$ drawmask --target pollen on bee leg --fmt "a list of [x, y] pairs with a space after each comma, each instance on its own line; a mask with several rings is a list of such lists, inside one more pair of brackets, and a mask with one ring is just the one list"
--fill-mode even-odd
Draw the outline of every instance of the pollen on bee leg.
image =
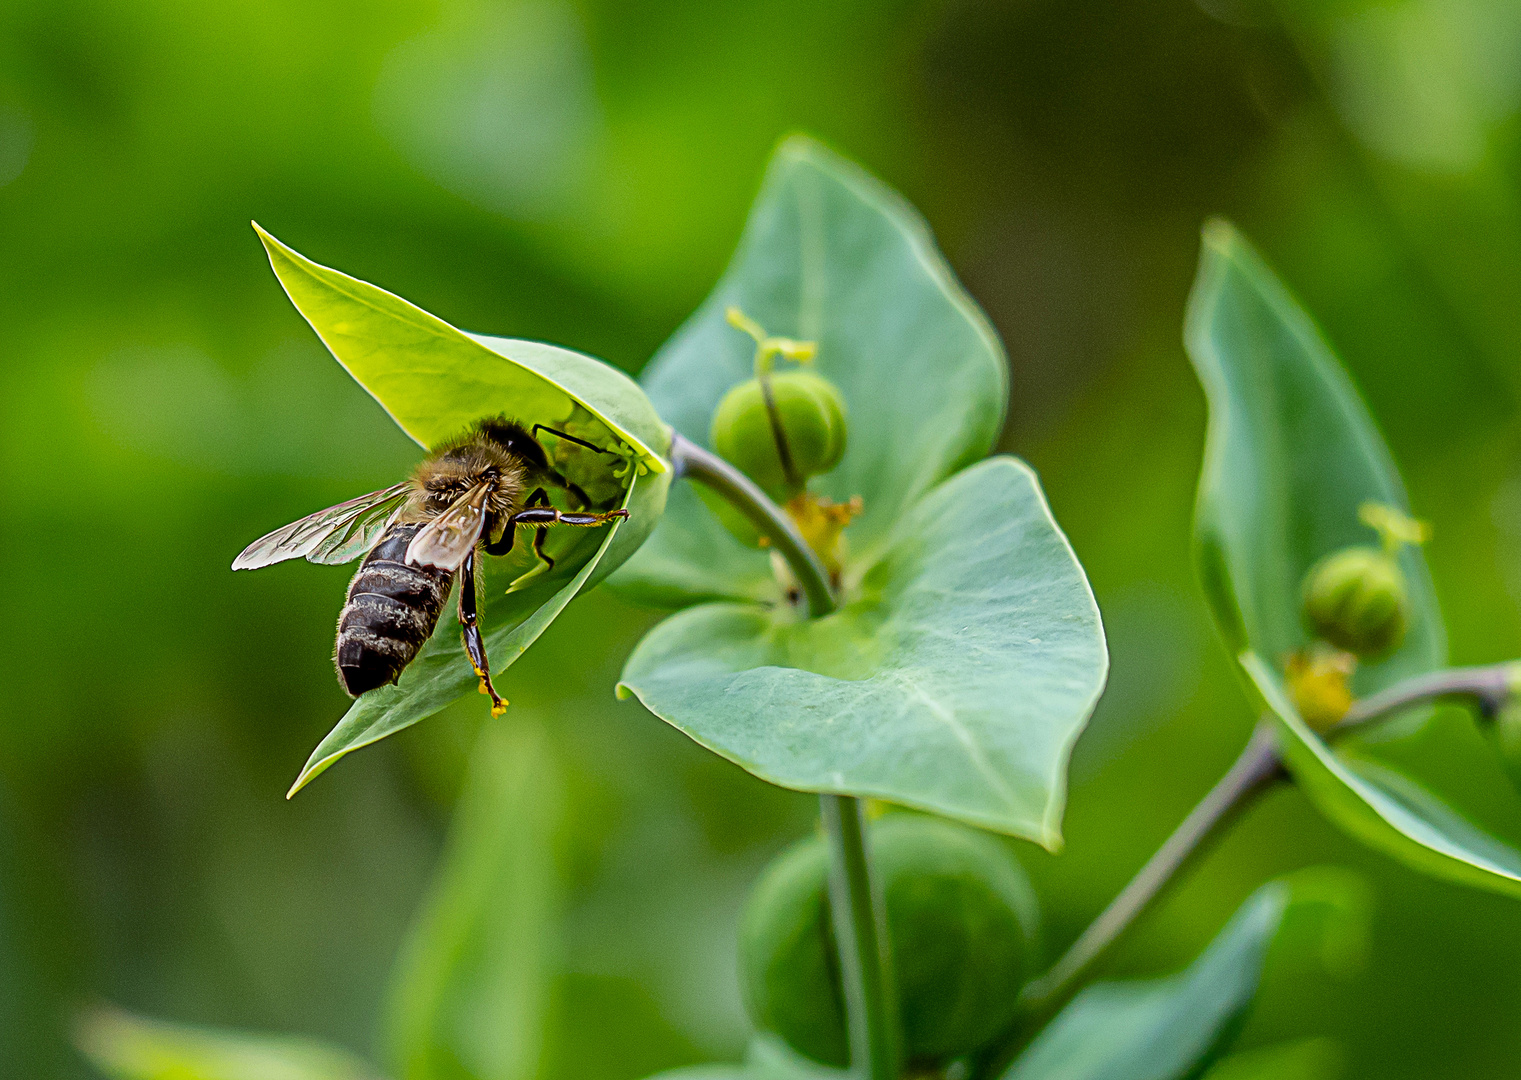
[[500, 716], [505, 712], [509, 704], [507, 700], [501, 698], [496, 694], [487, 677], [477, 669], [477, 674], [481, 676], [480, 682], [478, 686], [478, 693], [492, 698], [491, 716]]

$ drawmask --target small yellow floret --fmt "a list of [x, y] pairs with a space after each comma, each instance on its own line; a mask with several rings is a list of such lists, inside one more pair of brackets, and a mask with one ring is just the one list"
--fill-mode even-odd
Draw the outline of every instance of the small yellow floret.
[[1351, 653], [1321, 645], [1293, 653], [1286, 662], [1285, 673], [1290, 695], [1303, 720], [1315, 731], [1324, 732], [1341, 720], [1352, 706], [1354, 699], [1350, 686], [1350, 679], [1356, 668], [1357, 658]]

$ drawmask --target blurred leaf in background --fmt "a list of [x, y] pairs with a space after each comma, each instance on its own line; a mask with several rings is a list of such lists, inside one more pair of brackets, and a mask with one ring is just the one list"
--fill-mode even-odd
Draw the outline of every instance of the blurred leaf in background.
[[[1179, 341], [1201, 221], [1218, 212], [1240, 223], [1336, 344], [1436, 537], [1426, 550], [1457, 664], [1521, 655], [1521, 508], [1516, 417], [1521, 260], [1513, 6], [1504, 0], [1300, 3], [1253, 0], [1020, 0], [515, 3], [464, 0], [194, 5], [175, 0], [12, 0], [0, 6], [0, 546], [7, 572], [0, 654], [0, 773], [19, 846], [0, 853], [0, 882], [30, 882], [0, 933], [74, 1001], [105, 998], [137, 1014], [232, 1029], [301, 1032], [356, 1049], [376, 1046], [392, 962], [437, 861], [480, 720], [456, 709], [363, 755], [287, 805], [279, 796], [343, 703], [328, 658], [347, 571], [300, 565], [234, 577], [225, 566], [247, 539], [313, 508], [395, 482], [417, 451], [331, 361], [271, 283], [249, 219], [472, 330], [559, 343], [636, 370], [700, 303], [734, 247], [767, 154], [783, 132], [805, 128], [860, 161], [920, 208], [961, 280], [1000, 329], [1014, 372], [1003, 448], [1030, 460], [1095, 588], [1115, 660], [1108, 691], [1075, 752], [1062, 857], [1029, 854], [1054, 951], [1070, 940], [1226, 767], [1252, 719], [1192, 578], [1187, 530], [1203, 440], [1204, 403]], [[812, 803], [756, 782], [610, 694], [623, 658], [653, 618], [597, 590], [566, 610], [500, 689], [539, 717], [564, 776], [563, 963], [542, 1057], [546, 1077], [625, 1079], [703, 1060], [741, 1060], [749, 1036], [734, 986], [734, 928], [747, 885], [769, 856], [811, 826]], [[1428, 881], [1345, 839], [1291, 792], [1271, 797], [1138, 936], [1117, 976], [1181, 969], [1263, 880], [1307, 863], [1346, 862], [1367, 875], [1379, 899], [1368, 969], [1354, 981], [1266, 977], [1241, 1052], [1304, 1038], [1309, 1014], [1340, 1047], [1346, 1076], [1508, 1078], [1521, 1051], [1521, 914], [1513, 901]], [[67, 1014], [48, 995], [11, 1036], [62, 1056]], [[1421, 778], [1450, 791], [1487, 748], [1472, 754]], [[1470, 722], [1440, 710], [1430, 724], [1452, 746]], [[95, 1075], [78, 1059], [36, 1075]], [[1503, 820], [1485, 795], [1464, 811]]]

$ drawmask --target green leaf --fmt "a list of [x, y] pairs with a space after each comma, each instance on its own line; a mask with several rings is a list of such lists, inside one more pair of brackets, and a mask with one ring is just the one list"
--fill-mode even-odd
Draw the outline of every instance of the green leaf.
[[1274, 718], [1280, 737], [1280, 752], [1302, 791], [1326, 817], [1356, 839], [1391, 856], [1415, 870], [1447, 880], [1521, 897], [1521, 853], [1479, 829], [1408, 777], [1369, 758], [1331, 748], [1302, 721], [1275, 672], [1257, 655], [1245, 652], [1240, 661], [1263, 708]]
[[[571, 350], [535, 342], [467, 334], [382, 289], [306, 259], [255, 225], [284, 290], [345, 369], [379, 402], [408, 435], [425, 447], [437, 446], [482, 418], [503, 414], [530, 424], [543, 424], [607, 450], [606, 455], [553, 436], [543, 436], [554, 465], [598, 503], [616, 501], [631, 511], [628, 520], [589, 534], [570, 529], [554, 530], [546, 549], [556, 559], [556, 571], [505, 597], [494, 596], [484, 611], [494, 675], [507, 669], [578, 592], [596, 584], [623, 563], [647, 538], [663, 512], [671, 475], [663, 455], [669, 451], [670, 433], [639, 386], [615, 368]], [[366, 693], [315, 750], [291, 790], [293, 794], [340, 757], [427, 717], [470, 689], [476, 682], [459, 646], [455, 626], [446, 619], [397, 685]], [[527, 544], [502, 561], [512, 581], [534, 565]]]
[[274, 270], [290, 299], [345, 369], [380, 403], [408, 435], [424, 447], [436, 446], [481, 418], [504, 412], [517, 419], [554, 426], [578, 422], [602, 440], [597, 445], [614, 448], [621, 440], [650, 471], [660, 473], [668, 468], [662, 457], [669, 445], [669, 432], [643, 391], [620, 370], [572, 350], [535, 342], [468, 334], [385, 290], [305, 258], [254, 224]]
[[[1205, 228], [1201, 266], [1188, 311], [1187, 347], [1209, 399], [1210, 419], [1195, 524], [1203, 580], [1223, 635], [1240, 658], [1254, 692], [1278, 724], [1285, 762], [1317, 808], [1352, 836], [1422, 872], [1511, 894], [1517, 893], [1521, 854], [1473, 826], [1419, 785], [1365, 756], [1330, 749], [1299, 717], [1282, 686], [1276, 663], [1308, 642], [1299, 613], [1301, 580], [1312, 563], [1333, 550], [1373, 539], [1357, 519], [1358, 506], [1368, 499], [1404, 509], [1409, 505], [1389, 454], [1345, 374], [1310, 320], [1249, 245], [1230, 225], [1216, 221]], [[1362, 695], [1444, 664], [1445, 634], [1426, 564], [1417, 548], [1406, 547], [1400, 554], [1414, 616], [1401, 647], [1381, 663], [1360, 665], [1353, 686]]]
[[540, 723], [517, 716], [488, 724], [479, 737], [443, 859], [429, 894], [404, 944], [393, 975], [389, 1036], [395, 1070], [403, 1080], [531, 1080], [538, 1075], [556, 944], [558, 893], [554, 863], [555, 837], [562, 810], [559, 771]]
[[[754, 341], [725, 322], [725, 308], [736, 305], [772, 334], [816, 341], [819, 353], [811, 366], [843, 391], [850, 435], [841, 465], [811, 486], [837, 502], [860, 494], [866, 509], [847, 532], [856, 565], [872, 562], [906, 509], [948, 475], [991, 452], [1001, 427], [1008, 391], [1005, 353], [985, 317], [957, 283], [920, 216], [897, 195], [853, 164], [806, 138], [793, 137], [778, 147], [732, 263], [712, 294], [651, 362], [643, 381], [661, 416], [692, 441], [708, 446], [711, 414], [728, 388], [752, 376]], [[674, 500], [651, 542], [615, 577], [615, 583], [645, 598], [674, 606], [717, 598], [749, 599], [776, 591], [766, 555], [733, 539], [698, 498], [686, 495]]]
[[[1316, 327], [1245, 239], [1228, 223], [1213, 220], [1204, 230], [1201, 264], [1189, 304], [1185, 334], [1187, 349], [1209, 400], [1209, 424], [1195, 516], [1195, 534], [1203, 583], [1222, 634], [1234, 655], [1249, 649], [1275, 663], [1309, 642], [1300, 614], [1301, 582], [1307, 570], [1324, 555], [1347, 546], [1377, 542], [1373, 533], [1358, 521], [1358, 506], [1369, 500], [1408, 510], [1408, 501], [1392, 459], [1354, 388]], [[1414, 618], [1402, 645], [1381, 663], [1360, 665], [1354, 686], [1365, 695], [1406, 677], [1444, 665], [1445, 633], [1427, 566], [1418, 548], [1408, 547], [1400, 553]]]
[[1312, 870], [1307, 892], [1302, 897], [1292, 878], [1271, 882], [1256, 890], [1199, 958], [1184, 971], [1167, 978], [1094, 984], [1083, 990], [1043, 1031], [1008, 1071], [1002, 1080], [1188, 1080], [1198, 1076], [1227, 1049], [1240, 1030], [1258, 987], [1271, 946], [1293, 905], [1339, 906], [1340, 898], [1325, 888], [1331, 879]]
[[1105, 681], [1107, 659], [1099, 613], [1078, 562], [1052, 519], [1032, 470], [1015, 459], [1000, 456], [967, 469], [933, 490], [908, 512], [850, 600], [834, 615], [805, 621], [788, 608], [729, 603], [694, 607], [663, 622], [636, 648], [624, 671], [619, 694], [633, 693], [652, 711], [703, 744], [766, 780], [791, 788], [884, 798], [1059, 847], [1067, 758]]
[[82, 1054], [112, 1080], [376, 1080], [376, 1072], [351, 1053], [308, 1038], [254, 1034], [168, 1023], [136, 1017], [114, 1008], [99, 1007], [82, 1014], [75, 1024], [75, 1040]]
[[[462, 647], [456, 610], [447, 607], [432, 636], [396, 683], [362, 694], [312, 753], [288, 793], [288, 799], [342, 757], [431, 716], [479, 685]], [[576, 595], [600, 579], [599, 570], [627, 522], [616, 520], [596, 530], [562, 530], [582, 549], [592, 548], [590, 555], [575, 556], [579, 548], [570, 548], [552, 570], [526, 588], [507, 592], [491, 587], [492, 577], [488, 569], [487, 596], [480, 619], [493, 676], [506, 670], [523, 654]], [[632, 510], [646, 481], [635, 477], [628, 490], [626, 504]]]

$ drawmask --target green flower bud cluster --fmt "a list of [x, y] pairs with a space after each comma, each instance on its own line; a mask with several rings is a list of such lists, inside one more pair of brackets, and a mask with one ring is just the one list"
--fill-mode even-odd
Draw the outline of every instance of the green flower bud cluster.
[[1382, 534], [1383, 547], [1355, 546], [1333, 552], [1316, 563], [1307, 574], [1303, 586], [1303, 614], [1310, 630], [1328, 644], [1364, 659], [1382, 657], [1398, 648], [1411, 624], [1411, 609], [1406, 580], [1397, 559], [1403, 545], [1422, 543], [1427, 537], [1427, 527], [1393, 508], [1366, 502], [1359, 510], [1359, 519]]
[[[1012, 1021], [1020, 989], [1033, 973], [1038, 916], [1034, 893], [1022, 869], [994, 838], [972, 829], [916, 814], [892, 813], [869, 827], [873, 870], [883, 889], [889, 945], [906, 1062], [927, 1069], [980, 1050]], [[757, 1028], [777, 1035], [800, 1054], [833, 1068], [849, 1067], [849, 1052], [843, 992], [838, 971], [828, 892], [828, 848], [821, 837], [811, 837], [781, 855], [757, 882], [744, 916], [741, 938], [741, 962], [747, 1005]]]
[[847, 434], [845, 404], [839, 389], [813, 371], [772, 371], [777, 357], [800, 363], [811, 363], [817, 349], [813, 343], [771, 336], [735, 307], [726, 311], [729, 323], [756, 340], [755, 376], [729, 389], [712, 417], [710, 436], [713, 448], [721, 456], [747, 474], [769, 494], [783, 502], [803, 490], [808, 478], [831, 471], [844, 455]]

